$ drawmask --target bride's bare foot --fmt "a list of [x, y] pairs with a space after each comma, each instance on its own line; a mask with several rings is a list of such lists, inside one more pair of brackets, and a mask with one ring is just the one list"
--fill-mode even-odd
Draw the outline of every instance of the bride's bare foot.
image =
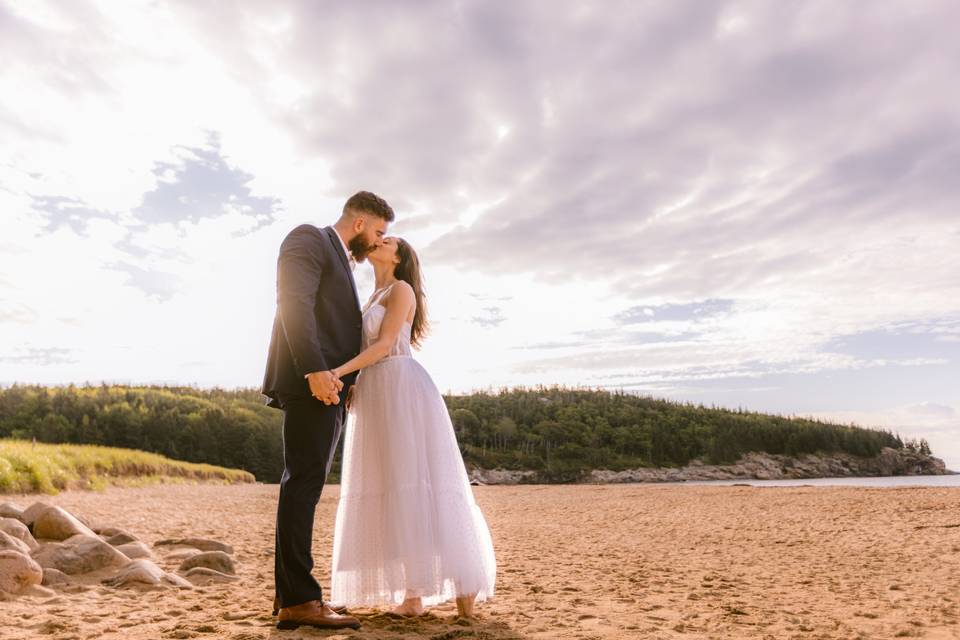
[[474, 605], [476, 596], [474, 593], [473, 595], [459, 596], [456, 599], [456, 603], [459, 617], [464, 618], [474, 618]]
[[423, 615], [425, 611], [422, 604], [422, 599], [419, 597], [414, 597], [412, 598], [408, 598], [400, 605], [393, 609], [392, 613], [407, 617]]

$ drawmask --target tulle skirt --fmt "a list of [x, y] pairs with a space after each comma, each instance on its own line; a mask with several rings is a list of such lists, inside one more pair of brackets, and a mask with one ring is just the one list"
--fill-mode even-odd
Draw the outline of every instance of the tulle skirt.
[[476, 594], [479, 602], [493, 595], [496, 569], [492, 542], [486, 522], [475, 501], [444, 400], [425, 370], [412, 356], [389, 357], [363, 370], [358, 378], [345, 433], [340, 499], [337, 510], [333, 550], [331, 601], [338, 604], [374, 606], [401, 603], [406, 597], [421, 596], [426, 606], [444, 602], [459, 595]]

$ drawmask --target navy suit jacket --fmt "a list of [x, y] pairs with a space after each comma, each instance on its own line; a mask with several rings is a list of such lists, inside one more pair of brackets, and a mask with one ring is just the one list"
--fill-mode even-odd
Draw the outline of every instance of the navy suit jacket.
[[[333, 227], [320, 228], [305, 224], [292, 230], [281, 244], [277, 266], [277, 306], [261, 393], [270, 398], [267, 405], [282, 408], [281, 396], [312, 396], [305, 375], [312, 372], [329, 370], [349, 360], [358, 354], [361, 348], [362, 320], [356, 289], [345, 253]], [[342, 398], [357, 376], [356, 372], [343, 377]]]

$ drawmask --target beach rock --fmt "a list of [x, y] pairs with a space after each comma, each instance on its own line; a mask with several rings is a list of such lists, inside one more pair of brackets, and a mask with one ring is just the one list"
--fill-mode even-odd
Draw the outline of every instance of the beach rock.
[[57, 595], [56, 591], [44, 586], [35, 584], [31, 584], [23, 588], [17, 595], [21, 595], [45, 598], [49, 598]]
[[147, 559], [136, 559], [125, 566], [114, 576], [101, 582], [106, 585], [116, 587], [129, 586], [133, 584], [160, 585], [171, 585], [188, 588], [192, 588], [192, 584], [180, 576], [164, 571], [153, 562]]
[[184, 574], [187, 579], [194, 584], [203, 585], [214, 583], [225, 583], [237, 581], [239, 577], [235, 575], [231, 575], [206, 567], [198, 566], [189, 570]]
[[37, 538], [56, 540], [64, 540], [76, 535], [84, 535], [92, 537], [96, 537], [95, 533], [73, 515], [60, 507], [52, 506], [39, 513], [35, 518], [32, 524], [33, 535]]
[[175, 548], [163, 556], [163, 560], [172, 561], [183, 560], [197, 555], [202, 552], [194, 548]]
[[43, 569], [43, 574], [42, 585], [46, 586], [66, 584], [70, 583], [70, 578], [63, 572], [53, 568], [47, 567]]
[[29, 527], [31, 527], [37, 516], [44, 511], [52, 507], [48, 503], [40, 502], [35, 502], [25, 509], [20, 516], [20, 520]]
[[113, 546], [119, 546], [138, 541], [136, 537], [124, 531], [115, 530], [117, 531], [108, 537], [102, 533], [100, 534], [107, 542]]
[[535, 482], [537, 478], [537, 472], [529, 470], [480, 469], [476, 468], [470, 471], [469, 477], [471, 484], [482, 485], [508, 485]]
[[193, 588], [194, 585], [189, 581], [182, 577], [176, 574], [171, 572], [166, 572], [164, 578], [165, 582], [177, 587], [186, 588]]
[[11, 518], [20, 521], [23, 515], [23, 510], [15, 504], [5, 502], [0, 504], [0, 518]]
[[[152, 560], [154, 559], [153, 553], [147, 545], [139, 540], [116, 546], [115, 548], [129, 558], [134, 559], [144, 558]], [[111, 544], [108, 540], [108, 544]]]
[[31, 549], [37, 548], [38, 544], [30, 532], [28, 527], [19, 520], [11, 518], [2, 517], [0, 520], [0, 531], [4, 532], [13, 537], [21, 540]]
[[952, 474], [946, 468], [943, 460], [929, 455], [903, 449], [899, 450], [888, 447], [884, 447], [876, 458], [878, 475], [943, 475]]
[[124, 566], [116, 575], [110, 578], [103, 580], [102, 583], [112, 587], [125, 586], [133, 583], [152, 584], [160, 584], [165, 572], [153, 562], [146, 559], [137, 559]]
[[228, 574], [235, 574], [236, 572], [233, 559], [223, 551], [206, 551], [192, 556], [184, 560], [180, 565], [179, 570], [184, 572], [195, 567], [204, 567]]
[[54, 542], [43, 544], [40, 548], [33, 551], [32, 556], [42, 567], [48, 567], [57, 569], [69, 575], [87, 573], [114, 566], [122, 566], [130, 562], [129, 558], [115, 548], [96, 536], [76, 535], [63, 542]]
[[0, 531], [0, 550], [10, 550], [17, 551], [26, 555], [29, 555], [31, 550], [29, 546], [23, 541], [8, 534], [6, 532]]
[[94, 526], [100, 528], [99, 525], [95, 525], [91, 519], [81, 514], [71, 512], [71, 515], [79, 521], [85, 526], [92, 531], [94, 530]]
[[42, 567], [29, 556], [14, 550], [2, 550], [0, 554], [0, 590], [9, 593], [19, 593], [32, 585], [40, 585], [43, 577]]
[[183, 546], [195, 548], [204, 551], [220, 551], [229, 554], [233, 554], [233, 547], [227, 544], [214, 540], [199, 538], [181, 538], [177, 539], [166, 539], [156, 542], [153, 546]]

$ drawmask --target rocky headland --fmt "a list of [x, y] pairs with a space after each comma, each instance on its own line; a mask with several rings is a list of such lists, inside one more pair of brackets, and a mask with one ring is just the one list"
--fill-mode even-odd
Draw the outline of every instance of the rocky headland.
[[[756, 452], [746, 454], [733, 464], [723, 465], [711, 465], [695, 459], [685, 466], [675, 468], [663, 467], [638, 468], [618, 471], [595, 469], [580, 477], [577, 482], [590, 484], [691, 481], [753, 479], [769, 480], [841, 477], [869, 477], [927, 475], [948, 475], [956, 473], [947, 469], [942, 459], [916, 452], [885, 447], [878, 456], [865, 458], [842, 453], [823, 455], [805, 454], [797, 457]], [[471, 483], [491, 485], [549, 483], [549, 479], [535, 470], [472, 469], [470, 473]]]

